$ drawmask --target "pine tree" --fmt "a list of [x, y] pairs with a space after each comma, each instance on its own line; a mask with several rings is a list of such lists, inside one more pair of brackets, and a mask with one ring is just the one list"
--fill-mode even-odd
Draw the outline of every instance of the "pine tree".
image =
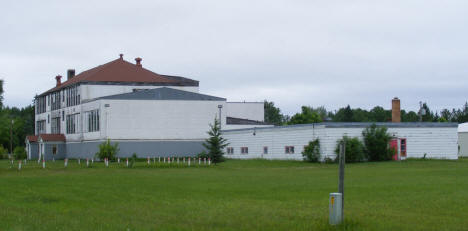
[[214, 123], [215, 124], [210, 124], [210, 131], [206, 132], [211, 136], [207, 139], [206, 139], [203, 145], [207, 150], [208, 151], [208, 155], [213, 163], [217, 163], [222, 162], [224, 161], [223, 154], [224, 154], [223, 149], [228, 145], [227, 140], [222, 137], [221, 134], [220, 122], [216, 119], [215, 118]]

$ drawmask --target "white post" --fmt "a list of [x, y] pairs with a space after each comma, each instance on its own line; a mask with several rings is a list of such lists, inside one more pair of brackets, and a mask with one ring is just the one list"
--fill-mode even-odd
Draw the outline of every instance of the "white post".
[[105, 158], [105, 164], [107, 168], [108, 166], [108, 158]]
[[206, 165], [206, 156], [204, 159], [204, 165]]
[[42, 167], [45, 168], [45, 161], [46, 160], [42, 159]]
[[27, 162], [27, 159], [24, 159], [24, 163], [26, 166]]
[[89, 167], [89, 160], [90, 159], [86, 158], [86, 166]]
[[94, 158], [92, 158], [91, 161], [92, 164], [94, 164]]
[[166, 163], [166, 159], [164, 157], [163, 159], [163, 163]]
[[171, 160], [169, 156], [168, 158], [168, 162], [170, 165]]
[[21, 160], [19, 161], [18, 170], [21, 170], [22, 161]]
[[120, 164], [120, 156], [118, 159], [118, 164]]
[[127, 157], [126, 159], [126, 166], [128, 167], [129, 166], [128, 159]]
[[190, 167], [191, 158], [189, 156], [188, 161], [188, 166]]
[[68, 163], [68, 158], [65, 158], [64, 163], [64, 167], [67, 167]]
[[198, 161], [198, 165], [202, 164], [201, 163], [201, 158], [199, 156]]
[[80, 158], [78, 158], [78, 164], [81, 165], [80, 160]]
[[148, 155], [147, 160], [147, 164], [150, 165], [150, 157]]
[[211, 165], [211, 160], [212, 159], [208, 158], [208, 165]]

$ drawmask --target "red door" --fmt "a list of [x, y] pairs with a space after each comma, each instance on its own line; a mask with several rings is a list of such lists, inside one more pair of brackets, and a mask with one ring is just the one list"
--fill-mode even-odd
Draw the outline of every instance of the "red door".
[[398, 160], [398, 139], [393, 139], [391, 140], [390, 141], [390, 148], [394, 150], [395, 150], [395, 152], [393, 156], [392, 157], [393, 160]]

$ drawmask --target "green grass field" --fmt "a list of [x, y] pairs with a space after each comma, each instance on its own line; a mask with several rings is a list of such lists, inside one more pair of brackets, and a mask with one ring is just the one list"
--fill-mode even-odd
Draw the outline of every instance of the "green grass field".
[[101, 163], [95, 163], [92, 168], [86, 168], [83, 160], [80, 167], [75, 160], [65, 169], [62, 161], [48, 162], [46, 169], [32, 160], [18, 172], [16, 161], [13, 169], [8, 161], [0, 161], [0, 230], [468, 230], [468, 159], [454, 161], [432, 160], [428, 161], [412, 160], [400, 162], [348, 164], [346, 168], [345, 193], [345, 224], [338, 227], [328, 226], [328, 193], [337, 191], [338, 166], [333, 164], [316, 164], [288, 161], [251, 160], [247, 161], [230, 160], [217, 166], [203, 167], [147, 167], [146, 162], [138, 162], [135, 168], [129, 169], [111, 162], [109, 169]]

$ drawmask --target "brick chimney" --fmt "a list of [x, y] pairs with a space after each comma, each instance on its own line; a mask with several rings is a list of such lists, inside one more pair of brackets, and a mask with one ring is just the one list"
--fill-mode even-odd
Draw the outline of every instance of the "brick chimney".
[[141, 67], [142, 67], [141, 60], [142, 62], [142, 58], [138, 57], [136, 59], [135, 57], [136, 65], [136, 66]]
[[56, 81], [56, 86], [60, 86], [61, 84], [61, 80], [62, 76], [60, 75], [58, 75], [55, 77]]
[[396, 97], [392, 99], [392, 121], [393, 123], [397, 123], [401, 122], [401, 114], [400, 103], [400, 99]]
[[67, 72], [67, 80], [68, 80], [72, 79], [75, 75], [75, 70], [73, 69], [68, 69]]

